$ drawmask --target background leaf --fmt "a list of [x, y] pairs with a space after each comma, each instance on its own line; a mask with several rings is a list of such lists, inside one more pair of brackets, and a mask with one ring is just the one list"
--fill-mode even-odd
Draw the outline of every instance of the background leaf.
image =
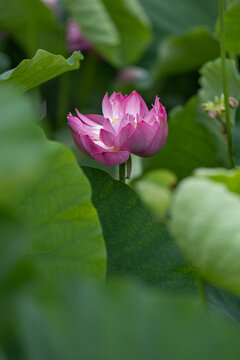
[[[205, 64], [200, 70], [201, 76], [199, 80], [201, 87], [199, 94], [202, 102], [210, 101], [214, 101], [215, 96], [220, 97], [223, 92], [222, 84], [221, 67], [221, 59], [216, 59]], [[228, 80], [228, 84], [229, 96], [239, 98], [240, 88], [240, 77], [237, 70], [235, 61], [230, 59], [226, 59], [226, 68]]]
[[44, 5], [42, 1], [38, 0], [14, 0], [10, 1], [6, 0], [1, 0], [0, 5], [0, 27], [11, 35], [21, 46], [26, 52], [29, 57], [32, 57], [39, 48], [55, 53], [61, 54], [65, 54], [65, 38], [63, 30], [59, 25], [52, 12], [49, 8]]
[[[233, 53], [240, 54], [240, 49], [239, 36], [238, 36], [240, 29], [239, 16], [240, 18], [240, 1], [238, 0], [233, 0], [228, 6], [227, 11], [225, 11], [224, 18], [224, 22], [226, 45], [226, 50]], [[220, 37], [219, 23], [218, 21], [217, 28], [218, 37]]]
[[146, 55], [146, 63], [148, 63], [148, 68], [150, 68], [155, 61], [157, 48], [158, 46], [165, 37], [172, 35], [180, 36], [191, 29], [200, 26], [205, 26], [212, 30], [213, 30], [217, 18], [218, 10], [217, 0], [208, 1], [204, 0], [200, 2], [197, 0], [183, 0], [180, 2], [177, 0], [171, 0], [167, 1], [163, 0], [139, 0], [149, 18], [152, 24], [154, 35], [154, 39], [149, 54]]
[[151, 37], [150, 28], [150, 24], [145, 14], [137, 0], [120, 0], [116, 2], [108, 0], [84, 0], [80, 1], [74, 0], [63, 0], [67, 8], [72, 17], [76, 20], [86, 36], [90, 39], [97, 49], [105, 59], [115, 66], [120, 67], [138, 60], [142, 53], [148, 45]]
[[168, 169], [177, 175], [180, 179], [190, 175], [193, 170], [198, 167], [211, 167], [228, 166], [226, 147], [223, 137], [215, 137], [211, 131], [196, 121], [203, 114], [197, 112], [198, 98], [194, 96], [187, 104], [187, 105], [175, 113], [169, 120], [169, 135], [165, 145], [158, 154], [148, 159], [144, 160], [143, 164], [145, 172], [154, 168], [158, 168], [159, 167]]
[[201, 27], [189, 30], [181, 36], [177, 35], [167, 37], [162, 41], [158, 50], [158, 54], [157, 71], [160, 76], [167, 76], [175, 74], [178, 74], [197, 69], [208, 60], [215, 59], [219, 54], [219, 46], [217, 41], [212, 36], [207, 28]]

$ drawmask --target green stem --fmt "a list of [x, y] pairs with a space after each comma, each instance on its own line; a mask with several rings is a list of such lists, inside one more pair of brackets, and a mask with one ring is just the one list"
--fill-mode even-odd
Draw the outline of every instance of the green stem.
[[232, 137], [231, 132], [230, 113], [230, 109], [228, 99], [228, 89], [227, 85], [226, 64], [226, 57], [225, 46], [224, 25], [224, 15], [223, 0], [219, 0], [219, 5], [220, 27], [220, 49], [221, 53], [222, 69], [222, 80], [224, 96], [225, 106], [226, 112], [225, 110], [226, 127], [227, 133], [228, 153], [230, 165], [231, 168], [235, 167], [234, 166], [233, 154], [232, 147]]
[[205, 289], [204, 282], [202, 278], [198, 276], [197, 279], [199, 292], [202, 302], [203, 305], [206, 310], [207, 310], [207, 299]]
[[70, 81], [69, 74], [67, 73], [62, 75], [59, 79], [59, 84], [58, 103], [57, 121], [56, 128], [58, 129], [60, 128], [62, 124], [65, 120], [67, 115], [69, 100]]
[[125, 174], [125, 170], [126, 166], [125, 168], [125, 163], [121, 164], [119, 166], [119, 180], [124, 183], [125, 183], [125, 176], [126, 178]]

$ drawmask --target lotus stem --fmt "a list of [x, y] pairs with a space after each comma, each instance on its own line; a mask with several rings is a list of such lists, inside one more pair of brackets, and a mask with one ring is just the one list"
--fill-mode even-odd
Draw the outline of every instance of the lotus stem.
[[224, 96], [225, 106], [225, 112], [226, 126], [227, 136], [228, 152], [230, 167], [233, 168], [234, 166], [233, 154], [232, 145], [232, 136], [231, 132], [230, 113], [230, 109], [228, 99], [229, 98], [228, 93], [227, 79], [226, 68], [226, 56], [225, 45], [224, 24], [224, 10], [223, 1], [225, 0], [219, 0], [219, 6], [220, 28], [220, 45], [222, 74], [222, 80]]

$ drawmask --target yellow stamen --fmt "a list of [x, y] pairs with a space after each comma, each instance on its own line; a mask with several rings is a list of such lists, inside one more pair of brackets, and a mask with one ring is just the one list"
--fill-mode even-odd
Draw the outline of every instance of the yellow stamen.
[[111, 125], [112, 124], [120, 119], [116, 118], [115, 120], [111, 121]]

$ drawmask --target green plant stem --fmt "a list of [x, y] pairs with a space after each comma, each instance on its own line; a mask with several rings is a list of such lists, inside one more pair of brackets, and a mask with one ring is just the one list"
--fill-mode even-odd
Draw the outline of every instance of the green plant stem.
[[197, 279], [199, 292], [202, 302], [203, 305], [205, 309], [206, 311], [208, 307], [207, 304], [207, 299], [205, 289], [204, 282], [202, 278], [198, 276]]
[[69, 99], [70, 81], [69, 74], [67, 73], [62, 75], [59, 79], [59, 83], [58, 102], [57, 123], [55, 128], [60, 129], [62, 124], [66, 119], [68, 109]]
[[220, 28], [220, 49], [221, 53], [222, 71], [222, 79], [224, 96], [225, 106], [226, 112], [225, 110], [226, 127], [227, 133], [228, 153], [230, 165], [231, 168], [235, 167], [234, 166], [233, 154], [232, 147], [232, 137], [231, 132], [230, 113], [230, 109], [228, 99], [228, 89], [227, 84], [226, 63], [226, 55], [225, 46], [224, 25], [224, 15], [223, 0], [219, 0], [219, 6]]
[[126, 179], [125, 172], [126, 168], [125, 163], [121, 164], [119, 166], [119, 180], [124, 183], [125, 183], [125, 177]]

